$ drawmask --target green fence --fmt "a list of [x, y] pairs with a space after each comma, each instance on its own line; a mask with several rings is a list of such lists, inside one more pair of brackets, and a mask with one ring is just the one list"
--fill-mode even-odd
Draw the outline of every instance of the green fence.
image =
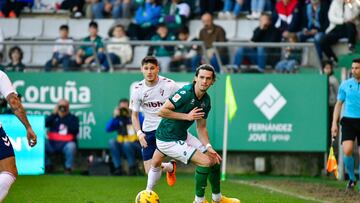
[[[327, 121], [327, 81], [325, 76], [315, 75], [232, 75], [233, 86], [238, 106], [236, 117], [229, 124], [229, 150], [262, 151], [326, 151]], [[114, 134], [105, 133], [105, 124], [112, 114], [114, 108], [120, 98], [128, 97], [131, 84], [142, 79], [142, 75], [137, 73], [116, 73], [110, 74], [104, 73], [100, 74], [94, 73], [11, 73], [9, 75], [18, 91], [23, 97], [23, 103], [30, 114], [50, 114], [59, 98], [65, 98], [69, 100], [71, 109], [80, 119], [81, 129], [79, 135], [79, 148], [107, 148], [107, 142]], [[220, 150], [222, 146], [224, 111], [225, 83], [225, 76], [221, 74], [214, 86], [210, 89], [209, 93], [212, 99], [212, 110], [208, 119], [210, 137], [215, 148]], [[193, 74], [169, 74], [167, 76], [178, 82], [192, 82]], [[193, 127], [191, 132], [195, 132]]]

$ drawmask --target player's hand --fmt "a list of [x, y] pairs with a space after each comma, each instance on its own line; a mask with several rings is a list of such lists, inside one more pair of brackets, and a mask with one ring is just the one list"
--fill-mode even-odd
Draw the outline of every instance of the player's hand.
[[145, 140], [145, 135], [146, 134], [142, 133], [138, 135], [138, 138], [140, 143], [143, 148], [146, 148], [148, 146], [147, 143], [146, 138]]
[[189, 121], [198, 120], [203, 118], [205, 114], [202, 110], [204, 109], [196, 107], [188, 113], [188, 119]]
[[27, 135], [28, 143], [30, 147], [34, 147], [37, 143], [37, 137], [35, 133], [34, 132], [31, 127], [27, 129]]
[[220, 164], [222, 160], [221, 156], [211, 147], [210, 146], [207, 150], [208, 154], [216, 164]]
[[332, 124], [331, 131], [331, 133], [332, 137], [336, 137], [338, 134], [338, 129], [339, 129], [337, 124]]

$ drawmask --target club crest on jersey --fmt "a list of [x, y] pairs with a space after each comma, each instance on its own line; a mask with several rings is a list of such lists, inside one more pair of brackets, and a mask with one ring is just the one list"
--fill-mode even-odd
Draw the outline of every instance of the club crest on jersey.
[[144, 93], [144, 98], [147, 98], [149, 96], [148, 93]]
[[203, 101], [200, 106], [202, 107], [200, 108], [204, 108], [205, 107], [205, 103]]
[[178, 94], [175, 94], [172, 98], [173, 101], [176, 102], [182, 97]]
[[192, 99], [190, 103], [192, 105], [194, 105], [195, 99]]
[[181, 93], [179, 94], [185, 94], [187, 92], [184, 90], [179, 92]]
[[160, 93], [162, 97], [164, 93], [164, 89], [160, 88]]

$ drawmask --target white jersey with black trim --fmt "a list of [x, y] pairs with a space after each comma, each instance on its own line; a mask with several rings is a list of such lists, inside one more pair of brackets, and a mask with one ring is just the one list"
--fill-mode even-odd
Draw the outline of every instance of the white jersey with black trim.
[[179, 89], [176, 83], [172, 80], [165, 77], [159, 76], [158, 83], [154, 86], [150, 87], [146, 85], [145, 80], [140, 81], [131, 91], [130, 106], [130, 110], [137, 112], [142, 111], [144, 115], [144, 120], [142, 130], [147, 132], [151, 131], [156, 130], [161, 120], [161, 119], [157, 114], [160, 109], [167, 99]]
[[16, 93], [15, 89], [12, 84], [10, 80], [6, 74], [2, 71], [0, 71], [0, 94], [4, 96], [5, 98], [11, 93]]

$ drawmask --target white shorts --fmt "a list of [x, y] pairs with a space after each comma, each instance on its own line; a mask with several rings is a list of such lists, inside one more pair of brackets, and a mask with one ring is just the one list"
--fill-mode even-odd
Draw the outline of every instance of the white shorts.
[[189, 132], [187, 132], [187, 139], [184, 141], [175, 141], [167, 142], [156, 139], [156, 144], [159, 151], [167, 156], [171, 157], [182, 162], [186, 164], [188, 164], [196, 150], [198, 150], [203, 153], [207, 151], [205, 146], [200, 142], [198, 138], [194, 136]]

